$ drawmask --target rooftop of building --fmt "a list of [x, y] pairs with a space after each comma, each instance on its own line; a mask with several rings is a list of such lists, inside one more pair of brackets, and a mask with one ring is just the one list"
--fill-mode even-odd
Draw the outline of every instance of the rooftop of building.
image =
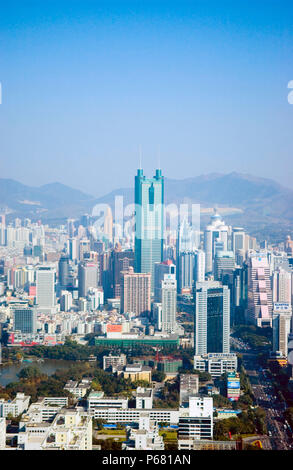
[[152, 397], [153, 392], [154, 391], [150, 388], [145, 389], [147, 388], [138, 387], [136, 391], [135, 393], [134, 391], [134, 396], [138, 398], [144, 398], [148, 397], [148, 398]]

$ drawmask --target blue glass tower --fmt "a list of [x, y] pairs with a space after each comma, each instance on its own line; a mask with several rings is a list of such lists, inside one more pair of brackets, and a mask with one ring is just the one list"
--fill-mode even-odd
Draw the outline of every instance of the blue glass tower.
[[154, 178], [148, 178], [144, 177], [142, 169], [139, 169], [135, 178], [135, 271], [142, 273], [151, 273], [152, 291], [154, 284], [154, 268], [156, 262], [162, 262], [163, 256], [164, 217], [164, 178], [161, 173], [161, 170], [157, 169]]

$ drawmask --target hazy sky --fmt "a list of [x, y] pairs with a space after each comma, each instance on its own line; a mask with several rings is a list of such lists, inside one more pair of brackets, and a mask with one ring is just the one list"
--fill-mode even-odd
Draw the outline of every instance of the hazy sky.
[[275, 0], [130, 1], [73, 1], [21, 1], [2, 2], [0, 20], [0, 80], [2, 84], [2, 103], [0, 107], [0, 176], [16, 179], [26, 184], [37, 185], [58, 181], [81, 189], [98, 196], [118, 187], [130, 186], [139, 163], [139, 147], [142, 147], [142, 163], [146, 173], [152, 175], [160, 157], [162, 171], [167, 177], [181, 178], [199, 175], [203, 173], [238, 171], [271, 178], [293, 188], [293, 106], [288, 103], [288, 82], [293, 79], [293, 1]]

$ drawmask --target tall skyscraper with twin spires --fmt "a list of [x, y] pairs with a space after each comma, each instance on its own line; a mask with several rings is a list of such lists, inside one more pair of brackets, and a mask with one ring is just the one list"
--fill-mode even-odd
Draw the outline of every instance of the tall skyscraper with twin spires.
[[151, 273], [151, 278], [152, 292], [154, 285], [154, 271], [155, 263], [162, 262], [163, 258], [164, 213], [164, 179], [160, 169], [156, 169], [156, 175], [152, 178], [146, 178], [143, 174], [143, 169], [138, 169], [135, 179], [135, 271], [139, 273]]

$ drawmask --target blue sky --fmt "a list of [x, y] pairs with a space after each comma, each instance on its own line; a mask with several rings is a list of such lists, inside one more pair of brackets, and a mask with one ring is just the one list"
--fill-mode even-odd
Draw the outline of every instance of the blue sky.
[[293, 124], [293, 106], [288, 103], [288, 82], [293, 79], [293, 5], [291, 1], [253, 0], [153, 1], [30, 1], [22, 0], [1, 6], [0, 25], [0, 79], [2, 86], [2, 103], [0, 107], [0, 176], [15, 179], [36, 186], [57, 180], [96, 195], [101, 195], [113, 189], [131, 185], [139, 162], [139, 149], [141, 145], [143, 166], [147, 174], [152, 174], [160, 159], [163, 172], [169, 178], [182, 178], [213, 172], [228, 172], [235, 171], [272, 178], [292, 188]]

